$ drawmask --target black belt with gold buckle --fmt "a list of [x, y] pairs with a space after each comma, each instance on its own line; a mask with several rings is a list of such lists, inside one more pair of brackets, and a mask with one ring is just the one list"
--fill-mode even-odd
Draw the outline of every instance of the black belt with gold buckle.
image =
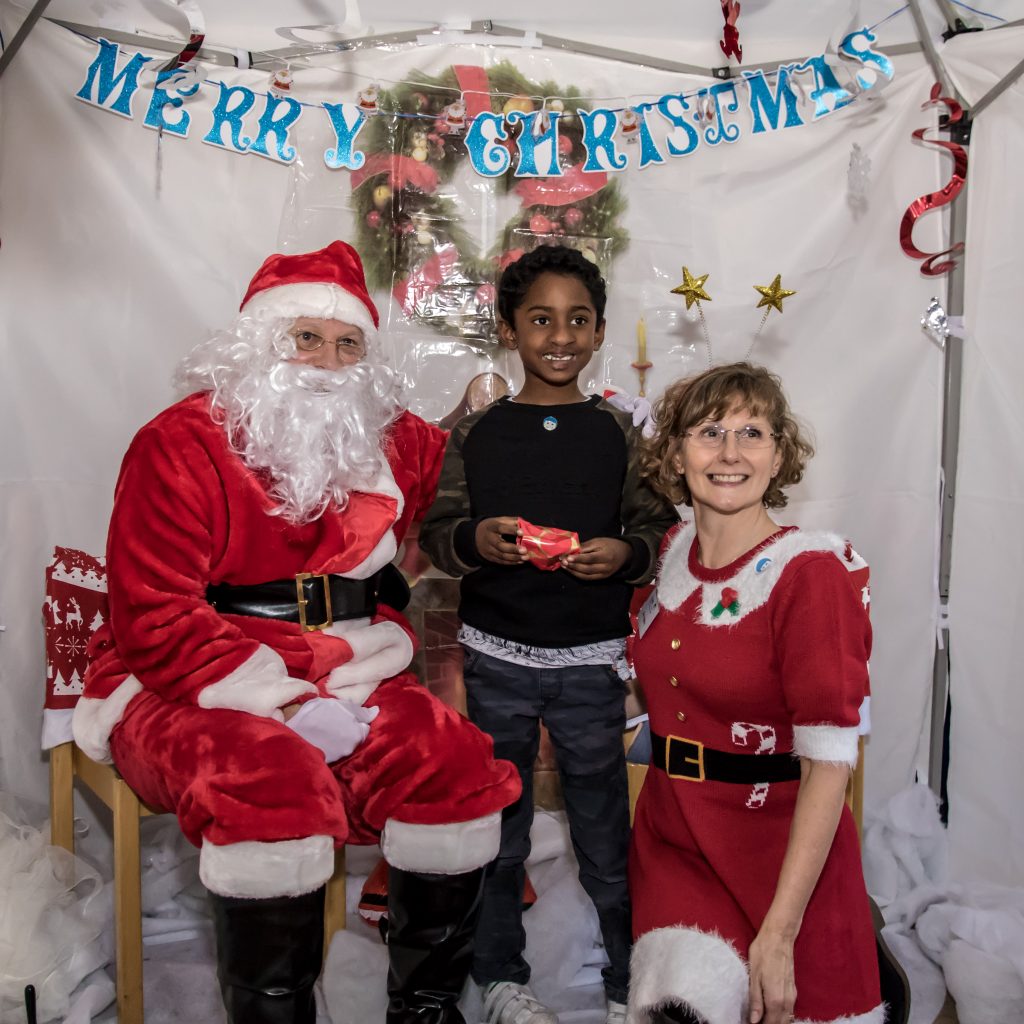
[[668, 774], [669, 778], [693, 781], [715, 781], [744, 784], [768, 783], [799, 780], [801, 773], [799, 760], [789, 753], [755, 755], [726, 752], [705, 747], [702, 742], [672, 735], [664, 738], [652, 732], [652, 765]]
[[392, 564], [365, 579], [359, 580], [333, 574], [300, 573], [291, 578], [248, 585], [212, 584], [207, 587], [206, 600], [221, 613], [252, 616], [296, 623], [305, 631], [324, 630], [333, 622], [374, 616], [379, 601], [399, 611], [407, 606], [410, 594], [408, 584]]

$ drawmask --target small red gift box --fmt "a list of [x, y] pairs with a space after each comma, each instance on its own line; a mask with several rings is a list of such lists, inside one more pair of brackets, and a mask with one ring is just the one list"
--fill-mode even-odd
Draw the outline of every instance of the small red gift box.
[[518, 539], [519, 545], [527, 550], [527, 559], [542, 570], [551, 571], [559, 569], [561, 556], [577, 553], [580, 549], [580, 542], [576, 532], [556, 528], [536, 526], [519, 517], [518, 524], [521, 535]]

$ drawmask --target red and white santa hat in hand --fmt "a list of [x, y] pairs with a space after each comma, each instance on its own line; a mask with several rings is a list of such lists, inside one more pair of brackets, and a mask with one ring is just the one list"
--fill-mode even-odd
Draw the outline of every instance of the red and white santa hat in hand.
[[361, 260], [355, 248], [338, 239], [321, 250], [303, 254], [274, 254], [266, 259], [251, 281], [240, 306], [241, 312], [259, 319], [274, 317], [293, 319], [302, 316], [338, 320], [360, 328], [366, 341], [375, 336], [379, 326], [379, 314], [369, 295]]

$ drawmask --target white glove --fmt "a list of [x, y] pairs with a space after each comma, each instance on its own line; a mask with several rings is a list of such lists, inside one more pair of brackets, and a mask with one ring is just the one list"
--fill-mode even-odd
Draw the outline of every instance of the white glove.
[[323, 752], [328, 764], [350, 755], [366, 739], [372, 722], [380, 711], [378, 707], [363, 707], [342, 699], [318, 697], [306, 702], [285, 724], [308, 742], [317, 747]]
[[620, 410], [632, 413], [632, 419], [633, 425], [638, 427], [642, 425], [642, 433], [645, 438], [652, 438], [656, 431], [656, 426], [652, 412], [652, 405], [645, 397], [633, 396], [621, 391], [605, 394], [605, 400]]

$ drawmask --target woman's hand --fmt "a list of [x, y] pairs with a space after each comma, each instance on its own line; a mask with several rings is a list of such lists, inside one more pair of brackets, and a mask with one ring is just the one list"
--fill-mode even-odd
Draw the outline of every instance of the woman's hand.
[[585, 542], [577, 553], [561, 557], [561, 562], [564, 569], [577, 578], [594, 580], [607, 578], [619, 571], [632, 555], [632, 547], [624, 541], [616, 538], [598, 537]]
[[794, 970], [793, 941], [778, 935], [766, 933], [763, 927], [750, 946], [749, 957], [750, 983], [750, 1006], [749, 1021], [753, 1024], [788, 1024], [792, 1020], [796, 997]]
[[[518, 545], [518, 539], [521, 534], [516, 517], [502, 516], [487, 518], [478, 523], [475, 533], [475, 541], [478, 553], [485, 560], [496, 564], [515, 565], [522, 563], [526, 557], [526, 551]], [[505, 540], [506, 535], [516, 537], [515, 543]]]

